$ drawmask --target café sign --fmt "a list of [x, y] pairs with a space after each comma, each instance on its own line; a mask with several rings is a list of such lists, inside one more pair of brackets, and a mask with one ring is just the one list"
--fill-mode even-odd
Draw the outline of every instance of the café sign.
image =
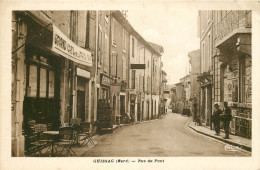
[[90, 52], [85, 49], [80, 47], [69, 39], [66, 35], [61, 32], [57, 27], [53, 25], [53, 37], [52, 50], [57, 53], [67, 58], [68, 59], [83, 65], [90, 66], [92, 66], [92, 59], [91, 52]]
[[100, 76], [101, 80], [101, 84], [106, 86], [110, 86], [110, 78], [104, 74], [101, 74], [101, 78]]

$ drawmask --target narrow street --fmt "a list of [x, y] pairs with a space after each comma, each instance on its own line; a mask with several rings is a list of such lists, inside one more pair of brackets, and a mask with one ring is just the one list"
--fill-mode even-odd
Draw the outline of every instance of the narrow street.
[[133, 157], [152, 156], [156, 157], [175, 156], [249, 156], [245, 153], [236, 151], [236, 152], [227, 151], [224, 149], [225, 145], [214, 140], [203, 136], [198, 134], [187, 127], [186, 125], [190, 118], [173, 113], [168, 113], [167, 115], [162, 118], [163, 119], [143, 123], [127, 126], [121, 127], [112, 134], [102, 136], [100, 140], [97, 145], [86, 152], [83, 156], [90, 157]]

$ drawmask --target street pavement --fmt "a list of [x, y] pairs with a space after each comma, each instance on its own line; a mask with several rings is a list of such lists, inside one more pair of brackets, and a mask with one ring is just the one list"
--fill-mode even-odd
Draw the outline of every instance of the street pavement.
[[250, 156], [248, 153], [241, 150], [231, 151], [225, 150], [225, 144], [200, 134], [190, 129], [187, 125], [191, 118], [174, 113], [167, 113], [162, 119], [145, 122], [138, 124], [130, 125], [121, 127], [117, 129], [111, 134], [107, 134], [102, 136], [97, 139], [98, 144], [90, 149], [85, 153], [81, 156], [88, 157], [158, 157], [191, 156]]

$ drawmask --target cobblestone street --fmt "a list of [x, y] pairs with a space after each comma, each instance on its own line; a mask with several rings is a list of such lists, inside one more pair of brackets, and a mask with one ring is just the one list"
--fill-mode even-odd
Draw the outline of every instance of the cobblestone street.
[[187, 123], [189, 122], [189, 118], [178, 114], [173, 113], [169, 113], [161, 119], [128, 126], [121, 127], [112, 134], [105, 135], [100, 138], [97, 145], [89, 150], [81, 156], [92, 157], [125, 157], [123, 156], [132, 157], [155, 156], [153, 157], [161, 156], [165, 157], [170, 156], [249, 156], [248, 154], [238, 151], [225, 151], [225, 144], [220, 143], [212, 139], [203, 136], [198, 134], [187, 127]]

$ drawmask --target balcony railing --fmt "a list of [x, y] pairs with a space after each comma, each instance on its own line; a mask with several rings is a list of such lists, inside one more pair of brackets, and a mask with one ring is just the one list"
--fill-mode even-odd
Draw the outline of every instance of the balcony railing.
[[239, 10], [241, 11], [230, 11], [216, 26], [216, 30], [215, 34], [216, 42], [220, 41], [221, 40], [226, 36], [233, 32], [235, 30], [239, 28], [251, 28], [252, 26], [252, 22], [251, 18], [252, 14], [251, 11], [242, 10], [244, 11]]

